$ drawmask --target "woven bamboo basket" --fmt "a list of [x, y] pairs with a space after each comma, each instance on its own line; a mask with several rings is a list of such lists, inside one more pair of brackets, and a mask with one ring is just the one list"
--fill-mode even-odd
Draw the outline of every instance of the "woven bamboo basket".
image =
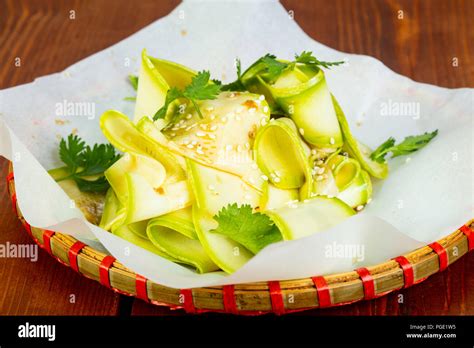
[[40, 246], [60, 262], [86, 277], [94, 280], [121, 294], [137, 297], [152, 304], [166, 306], [174, 309], [183, 308], [187, 313], [220, 312], [247, 315], [258, 315], [272, 312], [278, 315], [311, 309], [344, 305], [362, 300], [370, 300], [421, 282], [430, 276], [445, 269], [474, 248], [474, 219], [444, 238], [414, 251], [380, 264], [365, 268], [360, 268], [351, 272], [284, 281], [274, 281], [214, 287], [187, 289], [174, 289], [153, 282], [125, 267], [112, 256], [103, 254], [68, 235], [34, 227], [27, 223], [17, 205], [13, 169], [10, 162], [7, 183], [14, 210], [27, 231], [35, 241]]

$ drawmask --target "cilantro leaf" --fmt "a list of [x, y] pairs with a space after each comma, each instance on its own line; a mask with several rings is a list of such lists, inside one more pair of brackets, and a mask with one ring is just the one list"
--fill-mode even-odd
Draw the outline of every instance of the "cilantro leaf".
[[[66, 141], [63, 137], [60, 142], [59, 149], [59, 158], [66, 164], [69, 175], [57, 180], [58, 181], [69, 179], [73, 179], [76, 183], [81, 191], [92, 191], [101, 192], [107, 189], [109, 184], [103, 174], [105, 170], [118, 160], [119, 155], [115, 153], [114, 147], [110, 144], [96, 144], [92, 147], [88, 146], [79, 136], [70, 134]], [[83, 178], [87, 176], [94, 176], [101, 175], [98, 179], [91, 181]]]
[[299, 55], [295, 55], [295, 62], [298, 63], [320, 67], [321, 66], [327, 69], [328, 69], [332, 66], [336, 66], [344, 63], [344, 61], [330, 62], [320, 61], [315, 57], [313, 55], [311, 51], [304, 51]]
[[278, 61], [274, 55], [268, 54], [261, 58], [261, 62], [265, 65], [266, 71], [268, 74], [268, 78], [270, 82], [274, 82], [282, 73], [282, 72], [290, 66], [290, 65], [291, 64]]
[[279, 230], [268, 216], [261, 213], [253, 213], [251, 206], [247, 204], [239, 207], [236, 202], [223, 208], [213, 217], [219, 224], [217, 228], [211, 232], [222, 234], [235, 241], [241, 244], [250, 251], [255, 254], [269, 244], [283, 240]]
[[59, 151], [59, 156], [62, 162], [64, 162], [72, 173], [76, 172], [77, 168], [82, 165], [81, 157], [78, 155], [83, 152], [85, 148], [85, 142], [80, 139], [77, 135], [70, 134], [67, 139], [67, 143], [64, 138], [60, 140]]
[[427, 132], [423, 134], [415, 136], [409, 136], [405, 138], [402, 142], [395, 146], [395, 140], [392, 138], [390, 138], [381, 145], [370, 155], [371, 159], [380, 163], [385, 161], [385, 157], [390, 151], [392, 154], [392, 158], [400, 156], [409, 154], [419, 150], [425, 146], [438, 134], [438, 129], [430, 133]]
[[188, 99], [193, 105], [198, 114], [202, 119], [202, 114], [196, 101], [203, 100], [209, 100], [216, 99], [221, 90], [221, 85], [214, 82], [210, 83], [210, 75], [209, 71], [202, 71], [193, 77], [190, 84], [185, 87], [183, 91], [175, 87], [169, 89], [166, 96], [165, 103], [155, 114], [152, 119], [156, 120], [165, 117], [169, 106], [173, 102], [177, 99], [182, 98]]
[[134, 75], [129, 75], [128, 77], [129, 79], [129, 81], [136, 92], [137, 88], [138, 90], [138, 76]]
[[85, 192], [103, 192], [107, 190], [110, 186], [105, 176], [102, 176], [95, 180], [87, 180], [79, 178], [74, 178], [75, 181], [80, 191]]
[[371, 159], [377, 162], [382, 163], [385, 161], [384, 157], [390, 150], [395, 144], [395, 138], [391, 137], [388, 139], [383, 143], [374, 151], [372, 153], [370, 156]]

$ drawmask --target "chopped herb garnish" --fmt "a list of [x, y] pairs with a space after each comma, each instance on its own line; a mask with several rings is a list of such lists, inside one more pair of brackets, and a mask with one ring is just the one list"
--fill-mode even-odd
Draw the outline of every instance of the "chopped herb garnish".
[[216, 99], [221, 90], [221, 85], [214, 82], [210, 83], [210, 75], [209, 71], [202, 71], [193, 77], [191, 83], [182, 90], [175, 87], [170, 88], [167, 93], [164, 106], [157, 111], [153, 117], [154, 120], [160, 119], [164, 118], [171, 103], [180, 98], [184, 98], [190, 101], [193, 105], [196, 111], [201, 118], [203, 117], [197, 102], [201, 100], [211, 100]]
[[[110, 166], [118, 160], [119, 155], [115, 153], [114, 147], [110, 144], [96, 144], [92, 147], [88, 146], [79, 136], [70, 134], [66, 141], [64, 138], [60, 141], [59, 150], [59, 154], [60, 158], [66, 165], [70, 174], [63, 178], [58, 179], [58, 181], [69, 179], [73, 179], [76, 183], [81, 191], [90, 192], [102, 192], [108, 189], [109, 185], [103, 174]], [[97, 180], [88, 180], [84, 177], [101, 175]]]
[[412, 153], [424, 147], [438, 134], [438, 130], [434, 130], [436, 131], [415, 136], [409, 136], [405, 138], [402, 142], [395, 146], [395, 139], [391, 137], [379, 146], [370, 156], [371, 159], [377, 162], [381, 163], [385, 162], [385, 157], [390, 151], [392, 154], [392, 158]]
[[282, 240], [281, 233], [277, 227], [267, 215], [260, 213], [253, 213], [251, 206], [247, 204], [239, 206], [235, 203], [223, 208], [213, 217], [219, 224], [217, 228], [211, 231], [217, 233], [224, 235], [233, 240], [241, 244], [250, 251], [255, 254], [268, 245]]

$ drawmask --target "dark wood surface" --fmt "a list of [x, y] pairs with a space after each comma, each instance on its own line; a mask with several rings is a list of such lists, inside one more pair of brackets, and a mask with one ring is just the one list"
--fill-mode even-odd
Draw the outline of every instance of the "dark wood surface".
[[[333, 48], [351, 53], [367, 54], [382, 60], [388, 67], [415, 80], [447, 87], [474, 87], [474, 21], [474, 0], [381, 1], [377, 0], [286, 1], [282, 4], [294, 13], [294, 18], [303, 29], [316, 40]], [[115, 43], [171, 11], [179, 1], [157, 1], [153, 0], [41, 1], [0, 0], [0, 89], [32, 81], [37, 77], [62, 70], [73, 63]], [[139, 300], [115, 294], [97, 283], [82, 277], [59, 263], [40, 249], [38, 261], [34, 263], [24, 259], [0, 259], [0, 315], [37, 315], [41, 314], [92, 315], [180, 315], [183, 311], [174, 311], [149, 305]], [[474, 314], [474, 254], [470, 253], [442, 273], [433, 276], [421, 284], [376, 300], [336, 308], [306, 312], [312, 315], [423, 315]], [[10, 243], [23, 244], [32, 243], [13, 213], [6, 189], [5, 180], [0, 182], [0, 244]], [[0, 158], [0, 177], [5, 178], [8, 163]], [[21, 57], [22, 66], [18, 69], [14, 64], [16, 57]], [[69, 19], [71, 9], [75, 11], [75, 20]]]

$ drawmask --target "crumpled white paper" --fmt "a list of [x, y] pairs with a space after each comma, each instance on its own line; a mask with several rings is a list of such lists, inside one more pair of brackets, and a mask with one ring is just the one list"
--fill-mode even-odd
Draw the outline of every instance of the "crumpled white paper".
[[[189, 1], [178, 6], [173, 12], [123, 41], [78, 63], [59, 73], [39, 78], [32, 83], [0, 91], [0, 154], [13, 161], [19, 207], [31, 225], [69, 234], [97, 248], [106, 249], [126, 266], [154, 281], [174, 288], [187, 288], [257, 281], [292, 279], [351, 270], [357, 267], [379, 263], [449, 234], [473, 216], [473, 109], [474, 93], [472, 89], [447, 89], [414, 82], [391, 71], [379, 61], [370, 57], [341, 53], [315, 42], [302, 31], [277, 1], [245, 2]], [[213, 77], [229, 82], [235, 78], [234, 59], [239, 56], [244, 67], [269, 51], [286, 59], [303, 50], [310, 50], [322, 60], [348, 60], [346, 65], [326, 72], [330, 88], [344, 109], [354, 134], [371, 147], [375, 147], [392, 135], [400, 141], [405, 136], [439, 129], [439, 135], [424, 149], [414, 154], [408, 162], [404, 157], [390, 161], [390, 175], [387, 180], [375, 183], [373, 200], [362, 213], [329, 230], [298, 240], [270, 245], [234, 274], [226, 276], [223, 272], [200, 275], [131, 244], [85, 221], [80, 212], [71, 206], [68, 197], [45, 171], [60, 165], [57, 154], [58, 139], [74, 130], [88, 142], [104, 142], [97, 120], [105, 109], [117, 109], [132, 117], [134, 104], [122, 99], [135, 94], [126, 79], [127, 75], [138, 71], [140, 52], [144, 47], [151, 55], [180, 62], [197, 70], [210, 69]], [[361, 254], [338, 253], [343, 246], [354, 246]]]

